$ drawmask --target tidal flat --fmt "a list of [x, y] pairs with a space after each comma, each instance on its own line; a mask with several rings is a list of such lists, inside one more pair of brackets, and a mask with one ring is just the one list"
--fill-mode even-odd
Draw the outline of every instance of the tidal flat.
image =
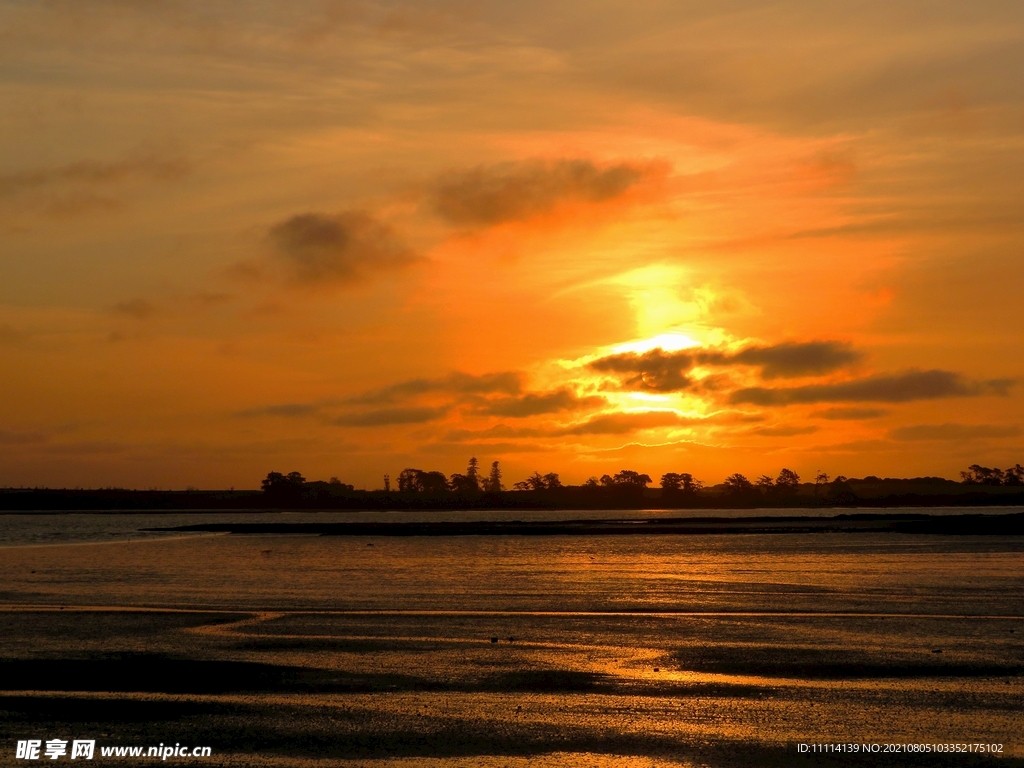
[[[0, 549], [0, 764], [18, 765], [13, 748], [17, 739], [96, 738], [98, 762], [127, 762], [98, 755], [100, 745], [208, 744], [213, 756], [166, 761], [207, 765], [554, 766], [1024, 765], [1020, 712], [1024, 696], [1024, 537], [867, 533], [594, 536], [407, 537], [205, 534]], [[799, 743], [1002, 744], [1002, 754], [800, 754]]]

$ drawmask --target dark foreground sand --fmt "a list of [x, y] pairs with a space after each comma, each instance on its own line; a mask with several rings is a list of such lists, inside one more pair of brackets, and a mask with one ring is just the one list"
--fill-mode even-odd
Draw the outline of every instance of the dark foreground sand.
[[[974, 537], [833, 534], [762, 539], [752, 536], [598, 538], [582, 544], [568, 537], [518, 538], [353, 539], [298, 536], [225, 536], [118, 544], [8, 548], [0, 561], [0, 765], [32, 764], [14, 759], [14, 742], [26, 738], [95, 738], [100, 745], [211, 745], [213, 758], [167, 762], [236, 765], [585, 766], [1024, 765], [1020, 712], [1024, 695], [1024, 541]], [[800, 755], [798, 742], [1002, 743], [1003, 758], [974, 755]], [[147, 764], [147, 760], [101, 759], [96, 763]]]

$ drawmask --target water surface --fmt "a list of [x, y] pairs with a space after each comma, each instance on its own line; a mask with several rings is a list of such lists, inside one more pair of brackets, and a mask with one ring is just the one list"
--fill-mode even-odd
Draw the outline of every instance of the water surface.
[[[1002, 742], [1002, 766], [1023, 763], [1020, 714], [1024, 685], [1024, 539], [884, 534], [742, 535], [717, 536], [369, 538], [217, 535], [124, 539], [128, 515], [50, 516], [47, 546], [27, 546], [25, 528], [6, 531], [8, 545], [0, 555], [0, 729], [6, 744], [36, 734], [77, 731], [111, 744], [156, 743], [172, 739], [212, 745], [216, 764], [667, 766], [671, 765], [970, 765], [990, 762], [970, 755], [857, 759], [839, 764], [797, 754], [797, 742]], [[172, 514], [132, 517], [138, 527], [169, 524]], [[350, 519], [353, 513], [292, 513]]]

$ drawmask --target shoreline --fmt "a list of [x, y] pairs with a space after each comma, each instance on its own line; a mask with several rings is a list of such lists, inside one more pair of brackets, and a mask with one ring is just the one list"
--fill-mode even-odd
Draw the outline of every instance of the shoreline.
[[504, 491], [497, 493], [413, 493], [340, 489], [325, 483], [314, 483], [286, 492], [269, 493], [257, 490], [147, 491], [120, 489], [0, 489], [0, 512], [135, 511], [140, 512], [246, 512], [292, 510], [349, 512], [366, 511], [565, 511], [610, 510], [632, 511], [675, 510], [682, 512], [713, 510], [798, 509], [809, 510], [932, 508], [937, 507], [1024, 507], [1024, 487], [969, 485], [947, 481], [884, 480], [876, 482], [850, 481], [850, 491], [819, 493], [814, 486], [805, 484], [794, 494], [726, 493], [705, 489], [694, 494], [665, 492], [661, 489], [567, 487], [533, 491]]
[[154, 532], [202, 532], [242, 534], [299, 534], [329, 536], [431, 537], [444, 536], [573, 536], [772, 534], [825, 533], [897, 533], [923, 535], [965, 535], [1010, 536], [1024, 535], [1024, 513], [944, 515], [913, 514], [847, 513], [828, 517], [818, 516], [754, 517], [740, 518], [710, 517], [570, 520], [550, 521], [399, 522], [309, 523], [207, 523], [183, 526], [145, 528], [140, 530]]

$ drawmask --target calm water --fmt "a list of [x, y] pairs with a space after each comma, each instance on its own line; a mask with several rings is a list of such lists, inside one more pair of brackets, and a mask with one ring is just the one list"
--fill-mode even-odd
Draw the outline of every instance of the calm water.
[[[14, 739], [76, 732], [109, 744], [191, 743], [212, 745], [215, 758], [202, 764], [514, 766], [812, 765], [833, 763], [796, 753], [797, 742], [1003, 743], [1001, 766], [1022, 764], [1021, 711], [1024, 694], [1024, 539], [889, 535], [368, 538], [216, 535], [145, 538], [138, 527], [195, 523], [217, 515], [119, 515], [0, 516], [6, 547], [0, 551], [0, 743], [10, 746], [0, 764], [13, 761]], [[885, 759], [876, 755], [839, 765], [975, 765], [972, 756]], [[350, 513], [285, 513], [288, 519], [358, 519]], [[435, 519], [482, 519], [478, 513], [426, 514]], [[379, 512], [360, 519], [396, 519]]]
[[[395, 511], [391, 512], [367, 511], [201, 512], [150, 512], [0, 513], [0, 546], [77, 543], [168, 537], [182, 534], [145, 530], [228, 521], [237, 522], [275, 522], [290, 523], [313, 522], [376, 522], [512, 520], [641, 519], [664, 517], [727, 517], [832, 515], [859, 510], [811, 510], [804, 508], [784, 509], [699, 510], [511, 510]], [[982, 513], [987, 514], [1010, 514], [1020, 512], [1020, 507], [935, 507], [907, 510], [916, 513], [940, 515]]]

